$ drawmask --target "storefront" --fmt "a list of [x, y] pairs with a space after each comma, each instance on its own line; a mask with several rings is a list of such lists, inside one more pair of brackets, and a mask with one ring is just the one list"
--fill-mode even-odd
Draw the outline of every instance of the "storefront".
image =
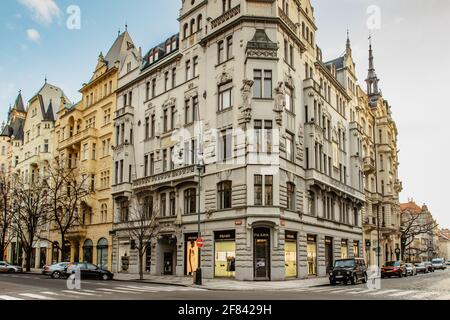
[[285, 231], [285, 274], [286, 278], [290, 278], [297, 277], [298, 273], [297, 264], [297, 233], [290, 231]]
[[93, 244], [92, 240], [88, 239], [84, 241], [83, 248], [83, 261], [86, 262], [93, 263]]
[[341, 240], [341, 259], [347, 259], [349, 257], [348, 254], [348, 240]]
[[307, 238], [307, 256], [308, 272], [308, 276], [317, 276], [317, 236], [313, 235], [308, 235]]
[[215, 258], [214, 277], [221, 277], [234, 278], [235, 276], [236, 247], [235, 236], [235, 230], [229, 230], [227, 231], [218, 231], [214, 233], [215, 245]]
[[[360, 248], [359, 250], [360, 242], [356, 240], [353, 243], [353, 251], [354, 257], [360, 257]], [[370, 245], [370, 242], [369, 243]]]
[[108, 243], [107, 239], [103, 238], [98, 241], [97, 248], [97, 264], [100, 269], [104, 269], [107, 270], [108, 268]]
[[271, 266], [271, 262], [270, 258], [271, 254], [271, 250], [270, 249], [271, 245], [270, 228], [255, 228], [254, 231], [254, 280], [270, 280], [271, 274], [270, 275]]
[[198, 235], [197, 233], [194, 233], [190, 234], [186, 234], [184, 235], [185, 249], [185, 254], [184, 252], [185, 258], [185, 262], [184, 266], [185, 266], [184, 274], [188, 276], [193, 276], [193, 273], [197, 270], [198, 266], [198, 250], [197, 241]]

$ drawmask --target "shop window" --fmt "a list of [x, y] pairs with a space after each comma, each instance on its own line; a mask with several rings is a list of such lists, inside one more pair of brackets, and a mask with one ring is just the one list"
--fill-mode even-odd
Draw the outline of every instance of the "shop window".
[[285, 231], [285, 275], [287, 278], [292, 277], [297, 277], [298, 274], [297, 269], [297, 233], [295, 232]]
[[197, 240], [198, 236], [195, 232], [195, 234], [185, 234], [185, 275], [189, 276], [193, 276], [194, 272], [197, 270], [198, 266], [198, 251]]
[[108, 267], [108, 241], [104, 238], [103, 238], [98, 241], [97, 248], [97, 264], [100, 269], [102, 269], [106, 270]]
[[342, 240], [341, 245], [341, 259], [347, 259], [348, 257], [348, 241], [346, 240]]
[[88, 239], [84, 242], [83, 247], [83, 261], [86, 262], [93, 263], [93, 244], [92, 240]]
[[354, 241], [353, 244], [353, 251], [354, 257], [360, 257], [359, 242], [360, 241]]
[[317, 274], [317, 237], [313, 235], [308, 235], [307, 238], [307, 255], [308, 275], [311, 276], [316, 276]]
[[223, 231], [215, 232], [215, 277], [235, 277], [236, 246], [235, 237], [235, 231], [234, 230], [230, 231]]

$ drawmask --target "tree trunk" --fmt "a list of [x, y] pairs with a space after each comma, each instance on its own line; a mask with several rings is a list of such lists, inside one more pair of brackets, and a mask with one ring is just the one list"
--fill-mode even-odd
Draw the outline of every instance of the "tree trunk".
[[143, 257], [144, 255], [140, 249], [139, 252], [139, 274], [140, 280], [143, 280], [144, 279], [143, 270]]
[[28, 245], [26, 249], [26, 271], [29, 272], [31, 271], [31, 265], [32, 249], [33, 249], [32, 245]]
[[60, 256], [59, 262], [65, 262], [63, 261], [64, 257], [65, 243], [65, 236], [62, 232], [61, 235], [61, 243], [59, 252], [61, 253], [61, 258]]

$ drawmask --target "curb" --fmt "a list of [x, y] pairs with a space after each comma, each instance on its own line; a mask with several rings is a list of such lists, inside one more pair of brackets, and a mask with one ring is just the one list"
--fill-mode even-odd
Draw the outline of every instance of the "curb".
[[156, 284], [161, 285], [169, 285], [183, 287], [190, 287], [190, 285], [181, 284], [177, 283], [169, 283], [165, 282], [148, 280], [132, 279], [117, 279], [113, 278], [113, 281], [121, 282], [125, 282], [142, 283]]

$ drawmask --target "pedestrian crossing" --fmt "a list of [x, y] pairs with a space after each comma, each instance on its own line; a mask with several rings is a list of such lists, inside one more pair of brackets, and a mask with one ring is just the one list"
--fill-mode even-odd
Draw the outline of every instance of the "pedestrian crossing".
[[68, 290], [67, 289], [63, 290], [47, 291], [2, 294], [0, 296], [0, 300], [8, 300], [12, 301], [17, 300], [62, 300], [77, 299], [81, 300], [86, 299], [99, 299], [103, 298], [107, 299], [113, 295], [119, 294], [121, 298], [125, 295], [127, 296], [134, 297], [148, 293], [169, 292], [203, 291], [206, 289], [175, 286], [145, 286], [123, 285], [117, 285], [119, 286], [101, 287], [94, 289]]
[[371, 299], [381, 298], [389, 300], [403, 299], [404, 300], [450, 300], [450, 291], [428, 291], [416, 290], [394, 289], [375, 290], [364, 287], [355, 287], [351, 288], [343, 287], [311, 287], [309, 288], [287, 289], [282, 291], [305, 293], [313, 293], [334, 296], [344, 295], [353, 296], [361, 296], [362, 298]]

